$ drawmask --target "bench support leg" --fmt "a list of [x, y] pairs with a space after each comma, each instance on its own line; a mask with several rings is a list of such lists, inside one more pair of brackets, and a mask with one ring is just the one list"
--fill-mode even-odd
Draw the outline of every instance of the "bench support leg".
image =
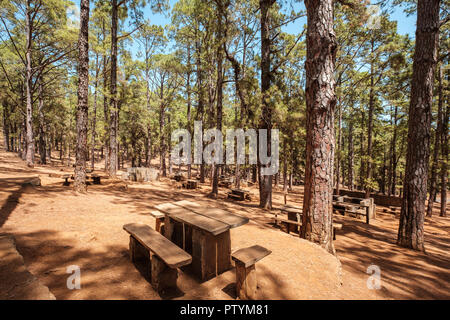
[[161, 228], [161, 227], [164, 222], [164, 218], [156, 218], [155, 226], [155, 230], [160, 233], [162, 233]]
[[236, 293], [238, 298], [242, 300], [257, 300], [257, 287], [256, 270], [255, 265], [250, 266], [246, 268], [245, 265], [238, 262], [236, 262]]
[[152, 255], [151, 262], [151, 284], [154, 289], [159, 293], [163, 292], [166, 289], [171, 288], [175, 288], [177, 280], [178, 274], [178, 269], [173, 269], [167, 266], [160, 258], [155, 255]]
[[150, 277], [151, 268], [150, 263], [150, 254], [147, 249], [138, 242], [134, 237], [130, 235], [129, 249], [131, 262], [137, 265], [141, 266], [141, 268], [144, 268], [146, 275]]

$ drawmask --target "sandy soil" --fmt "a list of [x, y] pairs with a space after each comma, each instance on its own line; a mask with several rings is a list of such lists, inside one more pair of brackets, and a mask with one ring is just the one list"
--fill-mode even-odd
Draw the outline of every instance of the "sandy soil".
[[[62, 186], [62, 178], [50, 177], [73, 169], [57, 165], [37, 166], [31, 170], [14, 154], [0, 149], [0, 232], [12, 233], [16, 238], [18, 251], [23, 255], [27, 267], [59, 299], [234, 299], [234, 269], [230, 270], [209, 281], [201, 283], [183, 272], [179, 279], [179, 292], [175, 295], [161, 297], [156, 293], [140, 271], [130, 262], [128, 252], [128, 234], [121, 229], [124, 223], [141, 222], [154, 226], [154, 219], [148, 214], [156, 204], [186, 199], [210, 206], [221, 207], [251, 219], [249, 224], [231, 230], [232, 250], [255, 244], [269, 248], [274, 253], [257, 263], [258, 295], [263, 299], [450, 299], [450, 218], [441, 218], [436, 214], [425, 222], [426, 254], [398, 247], [395, 243], [398, 220], [394, 215], [382, 213], [382, 207], [377, 207], [377, 219], [367, 225], [362, 221], [348, 217], [336, 218], [345, 225], [338, 234], [335, 243], [338, 259], [315, 245], [292, 234], [288, 235], [273, 225], [272, 213], [257, 208], [257, 190], [250, 188], [255, 200], [251, 202], [237, 203], [225, 200], [226, 190], [222, 188], [218, 201], [205, 197], [210, 189], [208, 185], [202, 185], [199, 191], [179, 190], [173, 180], [164, 179], [160, 182], [128, 185], [126, 190], [124, 182], [104, 179], [101, 186], [90, 185], [86, 195], [78, 195], [69, 187]], [[65, 272], [70, 265], [81, 266], [82, 290], [68, 290], [66, 284], [69, 275]], [[370, 290], [367, 286], [367, 268], [374, 263], [381, 269], [381, 290]], [[303, 188], [294, 186], [294, 192], [289, 195], [289, 203], [301, 205]], [[24, 187], [20, 184], [29, 177], [38, 175], [41, 179], [42, 187]], [[277, 189], [274, 194], [274, 205], [279, 208], [283, 202], [281, 191]]]

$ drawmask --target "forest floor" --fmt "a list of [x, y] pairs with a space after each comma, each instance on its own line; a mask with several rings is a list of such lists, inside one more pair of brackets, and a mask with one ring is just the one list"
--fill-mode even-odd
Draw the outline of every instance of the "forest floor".
[[[141, 222], [154, 226], [154, 219], [148, 214], [156, 204], [186, 199], [212, 207], [219, 207], [249, 218], [248, 224], [231, 230], [232, 250], [256, 244], [266, 247], [274, 253], [257, 263], [258, 293], [260, 299], [450, 299], [450, 218], [438, 217], [438, 203], [432, 218], [426, 218], [425, 227], [426, 253], [420, 253], [395, 245], [399, 218], [382, 212], [383, 207], [377, 205], [377, 218], [368, 225], [361, 220], [340, 216], [336, 219], [343, 224], [343, 229], [337, 233], [337, 238], [334, 242], [338, 259], [317, 246], [292, 234], [288, 235], [273, 225], [272, 213], [257, 208], [257, 188], [249, 188], [254, 200], [241, 203], [226, 200], [226, 189], [221, 189], [218, 200], [206, 198], [210, 188], [206, 183], [197, 191], [177, 189], [173, 180], [165, 179], [150, 183], [130, 183], [127, 188], [121, 180], [102, 179], [102, 185], [89, 185], [87, 194], [79, 195], [62, 185], [63, 179], [49, 176], [73, 170], [57, 164], [49, 165], [37, 165], [30, 170], [16, 154], [6, 152], [0, 145], [0, 232], [15, 235], [18, 250], [24, 258], [27, 268], [59, 299], [156, 299], [167, 298], [190, 299], [234, 299], [234, 268], [211, 280], [201, 283], [183, 272], [178, 281], [180, 292], [175, 296], [160, 297], [152, 288], [149, 282], [130, 261], [128, 253], [128, 234], [121, 228], [126, 223]], [[67, 266], [78, 265], [81, 271], [81, 290], [67, 289]], [[367, 268], [371, 265], [378, 265], [381, 271], [381, 289], [368, 289], [368, 277]], [[303, 186], [294, 186], [288, 203], [302, 205]], [[28, 178], [39, 175], [42, 185], [37, 187], [20, 185]], [[275, 209], [283, 205], [282, 189], [275, 189], [273, 199]]]

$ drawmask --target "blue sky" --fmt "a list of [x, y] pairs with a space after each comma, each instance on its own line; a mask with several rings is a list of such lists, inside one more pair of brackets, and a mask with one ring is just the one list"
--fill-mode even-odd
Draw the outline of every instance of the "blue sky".
[[[398, 32], [403, 35], [408, 34], [410, 38], [414, 38], [415, 34], [416, 15], [415, 14], [408, 16], [404, 13], [403, 8], [399, 6], [394, 6], [396, 7], [391, 8], [392, 12], [391, 16], [391, 20], [397, 21]], [[170, 18], [167, 14], [153, 14], [148, 6], [144, 10], [144, 14], [145, 18], [150, 20], [150, 23], [163, 26], [171, 23]], [[294, 34], [298, 34], [300, 30], [302, 30], [306, 22], [306, 18], [301, 18], [283, 27], [283, 31]], [[293, 8], [297, 11], [304, 8], [303, 0], [301, 3], [295, 3]], [[135, 54], [138, 49], [136, 44], [132, 44], [131, 51]], [[169, 0], [171, 8], [178, 0]], [[78, 5], [79, 5], [80, 0], [72, 0]], [[91, 4], [93, 1], [91, 0]]]
[[[391, 20], [394, 20], [398, 22], [398, 32], [401, 34], [409, 34], [413, 39], [415, 32], [416, 15], [415, 14], [408, 17], [403, 11], [403, 7], [397, 6], [393, 8], [393, 12], [391, 15]], [[163, 25], [170, 24], [170, 19], [161, 14], [153, 14], [149, 9], [144, 12], [146, 18], [149, 18], [152, 24]], [[295, 21], [287, 25], [284, 29], [285, 32], [296, 34], [301, 30], [303, 26], [306, 22], [306, 18]], [[302, 3], [296, 3], [294, 7], [297, 10], [304, 7], [303, 1]], [[169, 0], [171, 7], [178, 1], [176, 0]]]

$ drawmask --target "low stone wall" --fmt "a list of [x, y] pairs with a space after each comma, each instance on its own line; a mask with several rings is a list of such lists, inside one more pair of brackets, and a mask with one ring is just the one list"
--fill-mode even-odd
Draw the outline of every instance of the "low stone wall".
[[127, 172], [122, 175], [122, 179], [125, 180], [140, 182], [144, 182], [155, 181], [159, 179], [159, 170], [153, 168], [139, 167], [133, 167], [127, 169]]
[[[403, 198], [397, 197], [372, 193], [371, 192], [370, 197], [374, 199], [374, 203], [377, 205], [386, 206], [392, 206], [401, 207], [402, 199]], [[340, 189], [339, 195], [346, 195], [351, 197], [355, 197], [364, 198], [365, 194], [365, 192], [361, 191], [353, 191]], [[336, 190], [333, 191], [336, 193]]]
[[37, 278], [26, 269], [23, 258], [16, 249], [15, 240], [12, 235], [0, 234], [0, 300], [55, 300], [55, 296], [49, 291], [48, 287], [41, 284]]

